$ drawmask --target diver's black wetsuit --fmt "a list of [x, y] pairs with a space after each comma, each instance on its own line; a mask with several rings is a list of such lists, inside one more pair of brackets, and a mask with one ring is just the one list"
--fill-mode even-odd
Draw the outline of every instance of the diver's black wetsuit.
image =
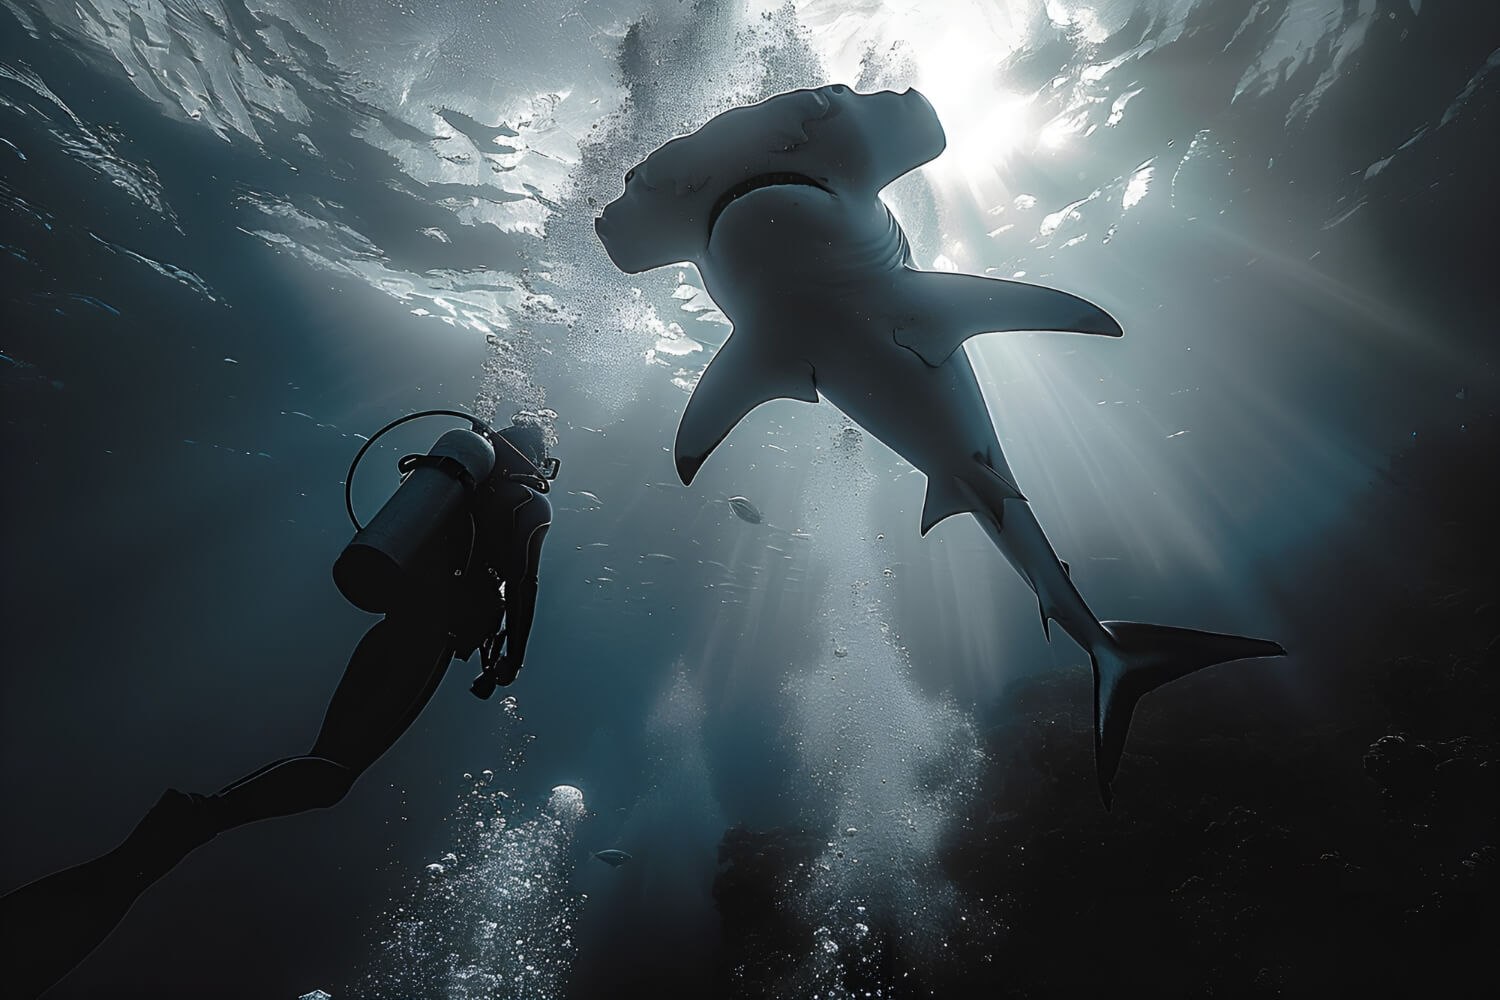
[[496, 471], [474, 490], [475, 540], [469, 566], [447, 592], [417, 608], [394, 611], [370, 629], [356, 648], [329, 705], [320, 733], [308, 754], [276, 761], [202, 801], [214, 833], [260, 819], [290, 814], [339, 802], [359, 775], [392, 746], [426, 706], [454, 657], [466, 659], [505, 622], [505, 651], [493, 670], [500, 684], [509, 684], [521, 667], [534, 615], [542, 544], [552, 518], [548, 497], [513, 477], [535, 475], [533, 466], [503, 441], [496, 440]]
[[6, 996], [36, 997], [78, 964], [118, 923], [138, 896], [192, 851], [218, 833], [246, 823], [338, 803], [358, 777], [400, 737], [430, 700], [454, 656], [466, 659], [505, 624], [504, 654], [487, 671], [499, 684], [509, 684], [522, 664], [535, 608], [542, 543], [552, 517], [548, 498], [512, 475], [536, 482], [536, 468], [497, 434], [491, 438], [496, 454], [495, 473], [476, 487], [472, 505], [475, 533], [469, 564], [462, 573], [423, 593], [415, 606], [392, 611], [368, 631], [357, 646], [328, 707], [320, 732], [308, 754], [278, 760], [207, 797], [168, 790], [120, 847], [90, 862], [44, 877], [0, 898], [0, 961]]
[[503, 583], [506, 642], [504, 656], [496, 671], [503, 683], [510, 683], [522, 664], [534, 615], [541, 550], [551, 519], [551, 506], [547, 496], [525, 484], [526, 467], [516, 468], [518, 459], [503, 442], [496, 445], [496, 473], [476, 488], [474, 500], [475, 523], [483, 526], [476, 537], [474, 562], [480, 574], [488, 576], [489, 585], [471, 578], [464, 598], [472, 602], [470, 616], [453, 622], [456, 656], [466, 660], [482, 641], [496, 633], [494, 589]]

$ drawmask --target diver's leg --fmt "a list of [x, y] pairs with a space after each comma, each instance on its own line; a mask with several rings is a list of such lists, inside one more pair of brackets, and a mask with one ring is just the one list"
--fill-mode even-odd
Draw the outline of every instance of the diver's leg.
[[0, 969], [4, 970], [6, 996], [34, 998], [52, 986], [83, 959], [112, 931], [141, 893], [219, 831], [261, 819], [337, 803], [355, 779], [409, 727], [438, 686], [452, 653], [446, 635], [421, 622], [384, 620], [372, 628], [357, 647], [330, 704], [312, 753], [272, 763], [209, 797], [169, 789], [120, 846], [101, 857], [32, 882], [0, 898]]
[[4, 995], [30, 999], [43, 993], [81, 962], [118, 924], [142, 892], [176, 865], [184, 856], [213, 835], [200, 823], [193, 797], [178, 791], [167, 791], [120, 846], [98, 858], [34, 881], [0, 898], [0, 969], [4, 969]]
[[336, 760], [360, 773], [386, 752], [420, 715], [442, 680], [453, 656], [452, 639], [445, 629], [425, 623], [388, 618], [371, 630], [390, 629], [378, 642], [396, 649], [358, 684], [341, 683], [332, 698], [312, 751], [313, 755]]
[[320, 733], [309, 754], [279, 760], [229, 785], [203, 802], [218, 831], [259, 820], [333, 805], [341, 800], [356, 778], [398, 739], [429, 701], [445, 672], [453, 651], [447, 633], [419, 619], [386, 618], [370, 629], [356, 648], [329, 705]]

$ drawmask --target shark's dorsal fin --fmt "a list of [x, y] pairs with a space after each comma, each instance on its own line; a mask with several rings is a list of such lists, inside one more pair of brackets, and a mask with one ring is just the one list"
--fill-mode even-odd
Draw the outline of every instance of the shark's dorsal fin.
[[896, 342], [917, 354], [928, 366], [939, 367], [969, 338], [985, 332], [1034, 331], [1073, 332], [1118, 337], [1123, 333], [1119, 324], [1105, 311], [1079, 297], [1054, 289], [1014, 281], [950, 272], [930, 272], [908, 269], [902, 280], [908, 283], [913, 310], [908, 316], [898, 318], [894, 332]]
[[737, 329], [722, 346], [706, 368], [692, 394], [679, 426], [674, 451], [676, 467], [682, 482], [689, 485], [708, 456], [741, 419], [761, 403], [780, 398], [790, 398], [815, 403], [819, 400], [811, 364], [802, 358], [781, 356], [767, 350], [763, 342], [753, 335]]

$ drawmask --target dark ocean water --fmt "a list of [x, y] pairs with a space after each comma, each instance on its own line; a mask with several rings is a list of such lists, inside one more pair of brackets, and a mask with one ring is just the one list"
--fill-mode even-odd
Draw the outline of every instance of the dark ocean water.
[[[110, 849], [167, 786], [207, 791], [309, 744], [351, 647], [370, 623], [333, 588], [328, 568], [349, 536], [342, 481], [360, 439], [400, 413], [431, 406], [554, 411], [562, 467], [529, 661], [508, 707], [472, 700], [459, 663], [422, 717], [338, 808], [232, 831], [198, 852], [144, 896], [119, 929], [53, 996], [585, 997], [640, 985], [662, 995], [900, 995], [925, 989], [1071, 996], [1091, 981], [1071, 934], [1125, 897], [1203, 930], [1194, 960], [1151, 952], [1115, 980], [1168, 983], [1185, 994], [1308, 995], [1346, 955], [1430, 940], [1419, 900], [1493, 885], [1494, 814], [1402, 813], [1399, 780], [1359, 757], [1392, 727], [1493, 783], [1494, 541], [1483, 502], [1494, 482], [1496, 137], [1500, 132], [1500, 8], [1426, 0], [1250, 0], [956, 3], [936, 12], [897, 2], [290, 3], [2, 0], [0, 25], [0, 452], [5, 461], [0, 891]], [[1032, 596], [965, 518], [918, 538], [922, 479], [829, 407], [775, 402], [738, 427], [689, 489], [677, 485], [669, 448], [690, 384], [728, 332], [689, 267], [620, 276], [594, 241], [591, 220], [646, 151], [732, 105], [827, 81], [928, 92], [951, 136], [945, 158], [887, 190], [923, 265], [1035, 280], [1085, 294], [1122, 320], [1123, 341], [1024, 334], [969, 344], [1010, 460], [1057, 548], [1099, 615], [1277, 637], [1292, 656], [1202, 673], [1142, 709], [1109, 815], [1092, 787], [1083, 653], [1042, 637]], [[1323, 913], [1324, 881], [1255, 879], [1256, 865], [1297, 869], [1338, 851], [1357, 870], [1372, 925], [1313, 949], [1261, 934], [1246, 911]], [[436, 422], [404, 428], [371, 452], [353, 494], [368, 514], [395, 485], [394, 458], [430, 445]], [[1140, 873], [1127, 887], [1090, 881], [1123, 865]], [[608, 847], [635, 855], [617, 870], [588, 857]], [[763, 523], [736, 518], [730, 495], [750, 497]]]

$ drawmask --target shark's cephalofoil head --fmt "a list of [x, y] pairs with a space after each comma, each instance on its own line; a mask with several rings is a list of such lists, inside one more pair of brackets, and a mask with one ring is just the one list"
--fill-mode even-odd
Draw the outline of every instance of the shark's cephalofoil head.
[[697, 260], [706, 247], [714, 220], [731, 200], [756, 188], [777, 184], [809, 184], [839, 194], [874, 196], [882, 186], [942, 153], [947, 140], [931, 104], [916, 90], [859, 94], [840, 84], [779, 94], [758, 104], [725, 111], [692, 133], [668, 141], [625, 175], [625, 193], [605, 207], [595, 229], [615, 265], [630, 274], [677, 262]]

